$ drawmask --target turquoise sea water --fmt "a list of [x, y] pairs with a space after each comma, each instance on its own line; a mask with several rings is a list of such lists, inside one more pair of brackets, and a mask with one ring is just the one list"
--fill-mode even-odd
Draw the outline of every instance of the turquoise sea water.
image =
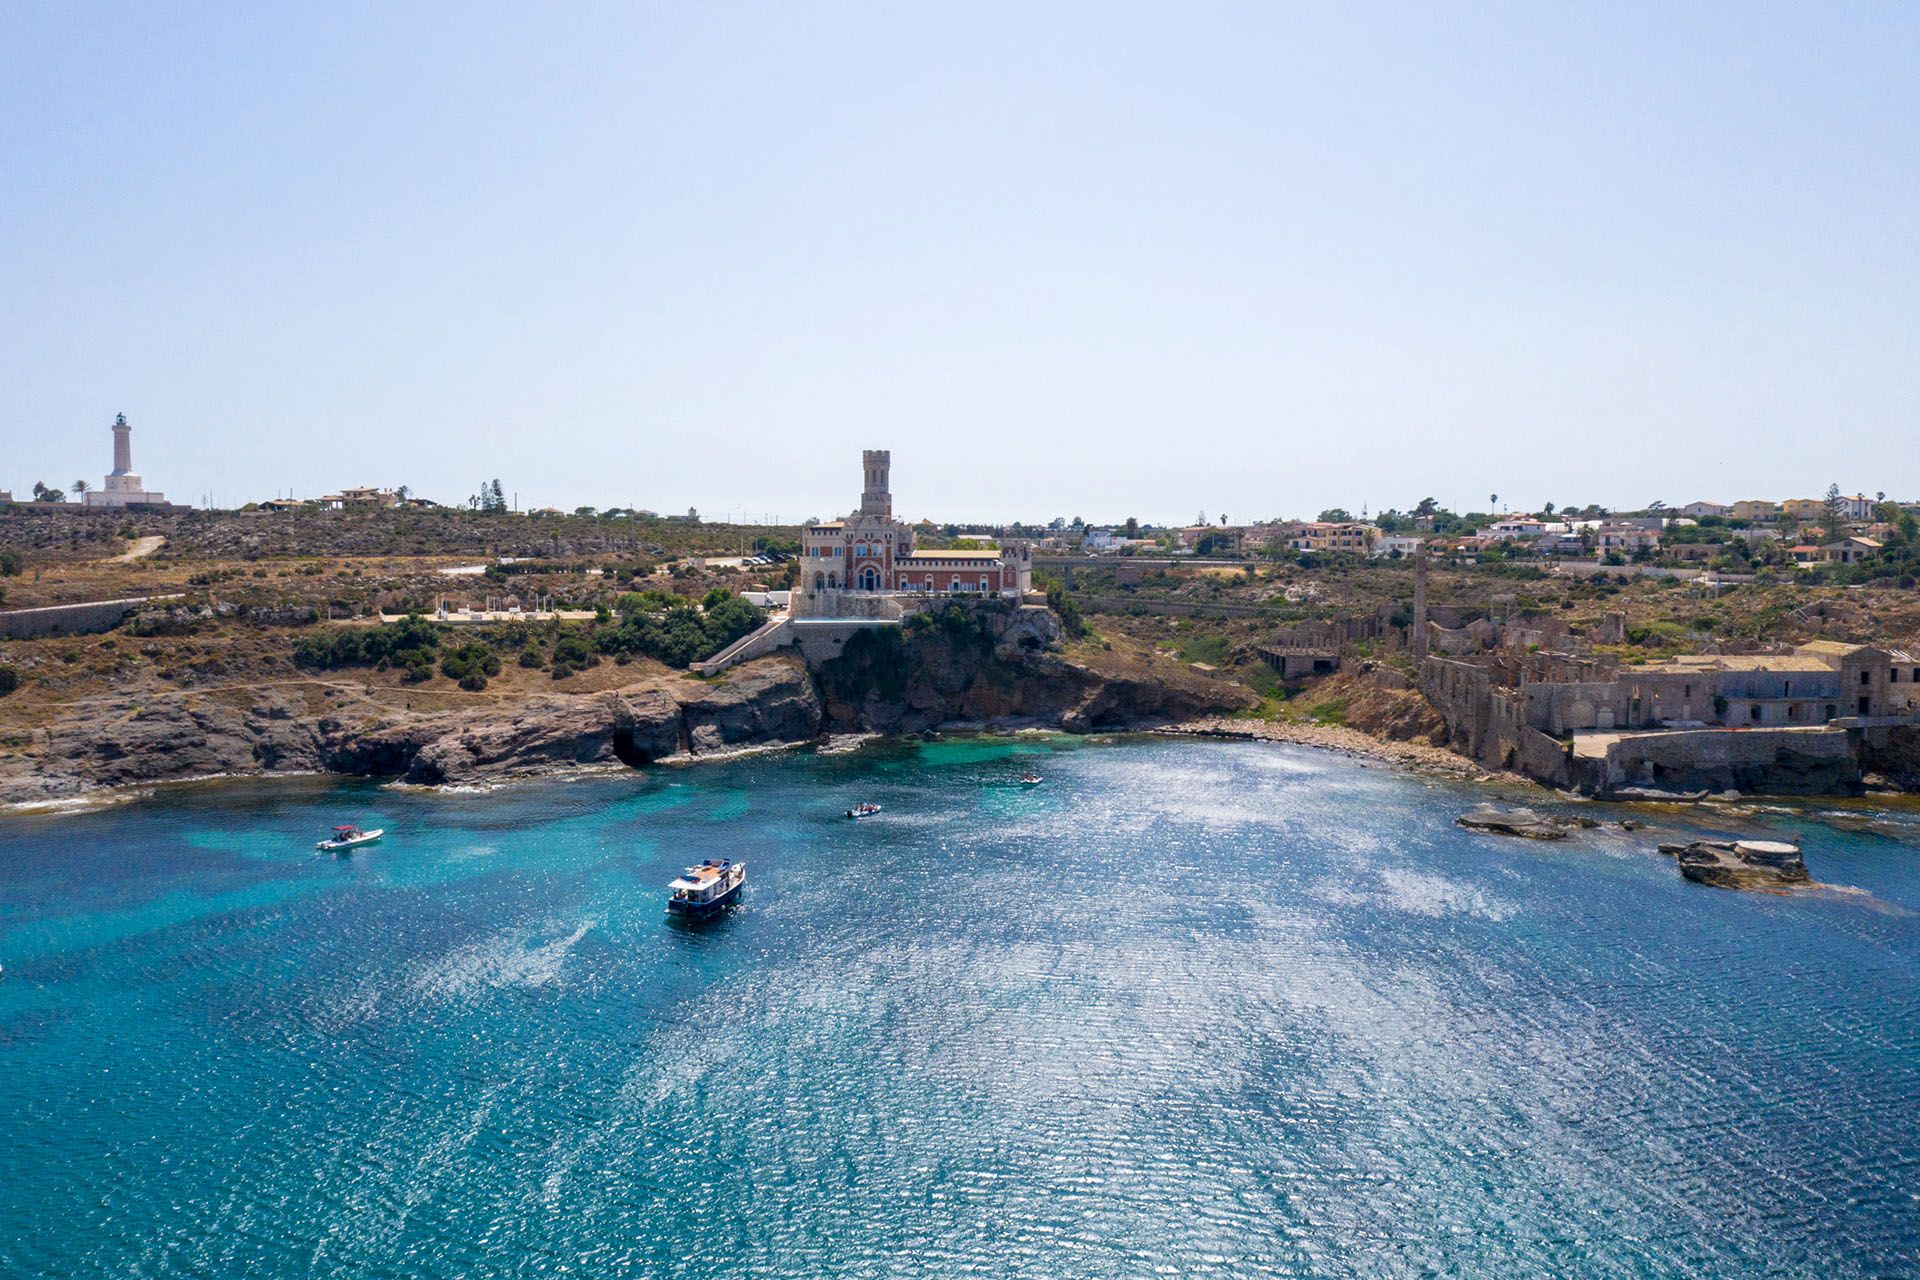
[[[1598, 831], [1552, 846], [1473, 835], [1450, 825], [1480, 794], [1294, 748], [1161, 741], [955, 740], [824, 757], [790, 754], [462, 796], [334, 782], [233, 783], [174, 789], [98, 814], [0, 819], [0, 1276], [1891, 1276], [1920, 1274], [1920, 821], [1897, 812], [1850, 831], [1805, 810], [1766, 816], [1765, 829], [1803, 838], [1814, 877], [1866, 892], [1777, 898], [1692, 887], [1650, 848], [1661, 832]], [[690, 931], [662, 919], [662, 885], [682, 864], [715, 854], [749, 860], [748, 902], [718, 925]], [[348, 857], [315, 856], [310, 845], [336, 819], [389, 827], [386, 842]], [[887, 807], [859, 824], [837, 816], [864, 797]], [[1046, 784], [1015, 785], [1036, 761]]]

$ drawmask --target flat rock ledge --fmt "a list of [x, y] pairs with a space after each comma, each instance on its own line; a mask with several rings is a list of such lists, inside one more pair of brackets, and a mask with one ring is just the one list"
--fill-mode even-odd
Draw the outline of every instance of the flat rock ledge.
[[1526, 807], [1503, 809], [1490, 805], [1483, 805], [1456, 818], [1456, 824], [1471, 830], [1537, 840], [1562, 840], [1573, 830], [1597, 826], [1597, 822], [1590, 818], [1547, 815]]
[[1676, 857], [1681, 873], [1688, 880], [1716, 887], [1757, 891], [1782, 891], [1812, 884], [1799, 847], [1785, 842], [1753, 840], [1725, 841], [1699, 840], [1684, 844], [1660, 844], [1660, 852]]

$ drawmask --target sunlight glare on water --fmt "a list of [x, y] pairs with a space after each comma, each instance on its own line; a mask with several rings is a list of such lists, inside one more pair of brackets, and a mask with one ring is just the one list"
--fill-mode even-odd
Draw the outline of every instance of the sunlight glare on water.
[[[447, 796], [326, 780], [175, 788], [103, 813], [0, 820], [0, 1128], [11, 1148], [0, 1196], [0, 1275], [532, 1275], [1549, 1276], [1895, 1275], [1920, 1273], [1920, 821], [1903, 809], [1843, 831], [1810, 807], [1767, 817], [1765, 830], [1804, 841], [1814, 877], [1866, 891], [1779, 898], [1688, 886], [1652, 847], [1661, 832], [1599, 829], [1551, 846], [1464, 833], [1451, 823], [1480, 793], [1302, 749], [1185, 742], [951, 738]], [[750, 863], [745, 905], [706, 929], [667, 924], [661, 887], [684, 863], [725, 855]], [[315, 857], [315, 832], [344, 819], [389, 828], [385, 842], [347, 857]], [[864, 798], [885, 808], [859, 823], [839, 815]]]

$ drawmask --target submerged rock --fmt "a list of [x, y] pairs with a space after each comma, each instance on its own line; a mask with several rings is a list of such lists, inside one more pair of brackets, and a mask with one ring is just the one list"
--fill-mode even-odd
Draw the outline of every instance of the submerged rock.
[[1455, 823], [1467, 829], [1531, 839], [1546, 840], [1564, 839], [1572, 829], [1598, 825], [1591, 819], [1542, 814], [1530, 808], [1501, 809], [1491, 805], [1484, 805], [1457, 818]]
[[1779, 890], [1811, 884], [1799, 847], [1785, 842], [1754, 840], [1722, 841], [1700, 840], [1685, 844], [1662, 844], [1659, 851], [1676, 857], [1682, 874], [1688, 880], [1717, 887], [1752, 890]]

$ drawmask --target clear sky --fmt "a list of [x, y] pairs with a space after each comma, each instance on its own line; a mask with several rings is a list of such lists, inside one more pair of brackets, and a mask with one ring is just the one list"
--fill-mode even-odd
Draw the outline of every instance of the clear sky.
[[32, 5], [0, 6], [0, 489], [101, 477], [116, 411], [133, 420], [136, 467], [173, 498], [224, 502], [383, 483], [453, 502], [497, 475], [522, 501], [825, 516], [855, 504], [861, 447], [891, 447], [897, 508], [908, 517], [1256, 518], [1342, 506], [1610, 504], [1862, 490], [1920, 498], [1920, 9], [1914, 4], [1022, 4]]

